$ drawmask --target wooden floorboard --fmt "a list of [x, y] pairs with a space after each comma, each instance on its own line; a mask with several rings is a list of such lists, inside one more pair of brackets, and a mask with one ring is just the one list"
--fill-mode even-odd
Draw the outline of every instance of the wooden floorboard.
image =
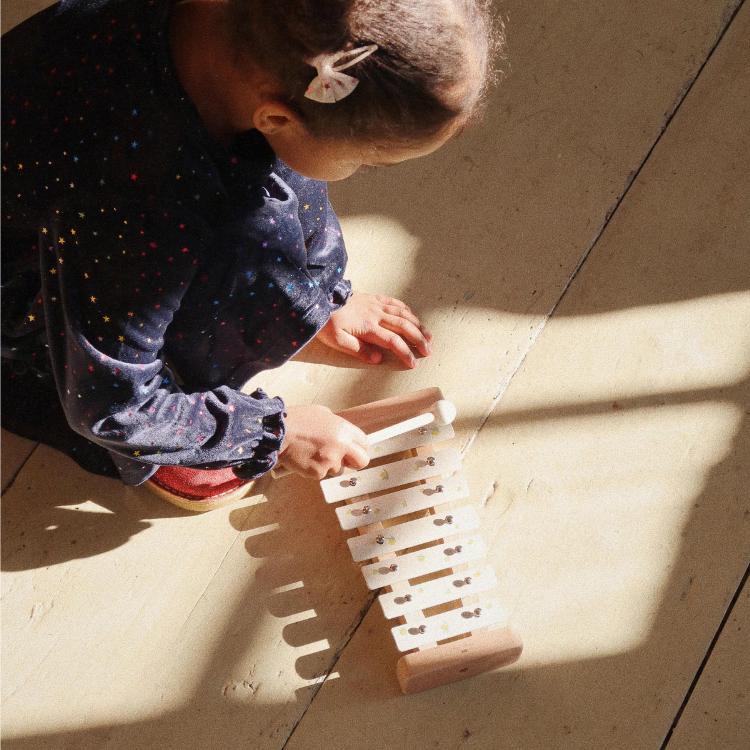
[[[355, 178], [332, 188], [350, 251], [350, 275], [356, 287], [403, 296], [435, 332], [435, 354], [412, 372], [315, 364], [316, 351], [256, 381], [293, 402], [319, 401], [335, 408], [438, 384], [459, 406], [458, 444], [471, 446], [467, 459], [475, 500], [482, 505], [504, 592], [528, 646], [519, 668], [405, 701], [396, 694], [389, 634], [361, 581], [330, 508], [321, 503], [311, 484], [294, 478], [258, 489], [265, 494], [206, 516], [187, 516], [140, 490], [86, 474], [48, 447], [35, 450], [4, 499], [3, 514], [3, 745], [9, 749], [175, 747], [416, 747], [648, 747], [666, 731], [716, 622], [738, 552], [701, 578], [698, 549], [727, 533], [738, 550], [743, 542], [736, 498], [723, 497], [725, 488], [746, 480], [734, 460], [748, 440], [738, 413], [748, 367], [740, 328], [748, 279], [737, 265], [737, 242], [747, 240], [745, 147], [735, 124], [748, 114], [731, 78], [740, 76], [737, 34], [727, 36], [670, 123], [670, 119], [737, 6], [728, 0], [678, 5], [529, 2], [507, 2], [510, 71], [490, 100], [486, 121], [427, 160]], [[686, 618], [690, 623], [677, 648], [667, 636]], [[652, 496], [638, 488], [637, 477], [659, 480]], [[594, 250], [572, 285], [570, 279], [595, 241]], [[600, 232], [627, 189], [628, 194], [597, 243]], [[659, 139], [657, 148], [634, 184], [633, 177]], [[639, 525], [629, 506], [655, 520]]]
[[0, 450], [0, 454], [2, 463], [0, 471], [2, 478], [2, 491], [4, 492], [11, 485], [38, 444], [31, 441], [6, 431], [2, 429], [2, 444]]
[[[493, 557], [513, 625], [527, 643], [521, 662], [509, 669], [406, 699], [398, 695], [393, 670], [396, 656], [378, 606], [369, 612], [289, 742], [289, 750], [341, 744], [351, 748], [427, 747], [659, 749], [704, 658], [750, 557], [748, 483], [750, 376], [750, 269], [746, 261], [750, 226], [748, 133], [736, 124], [748, 121], [748, 9], [742, 9], [627, 196], [468, 453], [466, 464], [475, 501], [484, 508], [483, 534], [493, 540]], [[724, 747], [716, 738], [733, 737], [733, 719], [743, 697], [717, 717], [706, 747]], [[748, 679], [741, 666], [731, 680]]]
[[707, 662], [673, 731], [664, 746], [666, 750], [703, 750], [707, 748], [720, 748], [724, 750], [744, 750], [750, 743], [750, 690], [748, 686], [750, 673], [750, 650], [748, 646], [748, 634], [750, 630], [750, 586], [746, 582], [729, 614]]

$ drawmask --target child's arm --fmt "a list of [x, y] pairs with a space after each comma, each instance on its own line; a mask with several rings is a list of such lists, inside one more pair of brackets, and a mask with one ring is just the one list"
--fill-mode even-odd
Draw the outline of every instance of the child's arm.
[[[163, 361], [164, 335], [193, 278], [203, 246], [211, 233], [187, 211], [166, 210], [143, 215], [142, 208], [120, 204], [115, 213], [111, 203], [101, 200], [102, 212], [72, 208], [55, 211], [41, 229], [43, 290], [50, 353], [60, 398], [72, 429], [132, 462], [212, 467], [243, 466], [244, 476], [261, 474], [273, 468], [284, 436], [283, 403], [279, 398], [267, 398], [260, 390], [250, 396], [225, 386], [194, 393], [181, 392]], [[140, 467], [142, 475], [133, 475], [134, 483], [148, 477], [148, 467]]]
[[306, 258], [306, 269], [316, 285], [326, 293], [331, 309], [335, 310], [345, 304], [352, 292], [351, 283], [344, 278], [348, 258], [339, 221], [329, 201], [326, 183], [301, 176], [281, 163], [278, 172], [296, 197], [298, 208], [298, 216], [305, 244]]
[[306, 180], [295, 185], [300, 195], [300, 218], [304, 231], [307, 226], [308, 237], [306, 242], [308, 271], [315, 280], [328, 294], [332, 311], [329, 321], [317, 335], [317, 339], [326, 345], [371, 364], [381, 363], [383, 349], [391, 351], [407, 368], [413, 368], [416, 360], [410, 348], [414, 348], [424, 357], [431, 353], [431, 334], [406, 304], [399, 300], [386, 296], [352, 292], [350, 283], [343, 278], [347, 257], [341, 227], [328, 199], [325, 183]]

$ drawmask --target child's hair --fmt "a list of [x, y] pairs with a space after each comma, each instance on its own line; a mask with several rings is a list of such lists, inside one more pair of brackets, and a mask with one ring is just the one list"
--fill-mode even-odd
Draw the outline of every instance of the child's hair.
[[[457, 117], [471, 119], [476, 113], [495, 74], [494, 60], [504, 41], [502, 24], [493, 18], [490, 0], [272, 0], [229, 0], [237, 54], [248, 57], [276, 77], [285, 101], [299, 114], [312, 135], [376, 143], [405, 142], [430, 138]], [[346, 71], [360, 81], [353, 93], [335, 104], [318, 103], [303, 96], [316, 72], [306, 61], [324, 52], [334, 52], [376, 43], [378, 50]]]

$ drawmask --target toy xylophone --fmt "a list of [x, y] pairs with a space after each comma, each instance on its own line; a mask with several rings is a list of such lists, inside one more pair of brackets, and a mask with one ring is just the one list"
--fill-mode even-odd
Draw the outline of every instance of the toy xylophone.
[[445, 443], [455, 437], [451, 422], [456, 412], [437, 387], [348, 409], [338, 413], [368, 433], [371, 462], [365, 470], [347, 470], [320, 483], [324, 498], [328, 503], [343, 503], [335, 509], [342, 529], [359, 533], [347, 541], [355, 561], [363, 563], [362, 574], [370, 590], [384, 588], [378, 599], [385, 617], [398, 623], [391, 629], [398, 650], [404, 653], [397, 665], [397, 676], [403, 693], [413, 693], [462, 679], [517, 661], [523, 648], [519, 637], [506, 626], [507, 615], [491, 591], [497, 583], [494, 569], [481, 561], [488, 549], [478, 532], [481, 520], [473, 506], [457, 503], [469, 496], [468, 484], [461, 472], [461, 456], [455, 447]]

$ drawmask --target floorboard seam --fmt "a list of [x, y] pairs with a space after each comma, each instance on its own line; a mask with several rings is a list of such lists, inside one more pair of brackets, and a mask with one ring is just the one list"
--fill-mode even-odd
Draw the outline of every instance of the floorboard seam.
[[8, 483], [3, 486], [1, 496], [11, 489], [22, 470], [40, 445], [40, 443], [36, 443], [26, 456], [21, 464], [13, 474]]
[[[549, 320], [556, 312], [582, 268], [601, 238], [659, 143], [723, 38], [723, 37], [746, 0], [739, 0], [725, 15], [725, 21], [700, 67], [679, 92], [671, 108], [668, 112], [656, 137], [646, 152], [637, 168], [629, 174], [622, 192], [607, 211], [600, 227], [583, 253], [564, 286], [560, 294], [541, 324], [536, 328], [530, 345], [524, 355], [493, 397], [489, 407], [480, 424], [463, 449], [462, 454], [468, 450], [489, 419], [495, 408], [512, 381], [521, 368]], [[336, 652], [329, 668], [314, 690], [309, 702], [292, 727], [281, 749], [285, 750], [308, 711], [339, 660], [341, 655], [361, 624], [375, 600], [374, 592], [363, 607], [349, 635]], [[720, 626], [719, 632], [723, 627], [741, 589], [741, 585], [731, 603]], [[664, 749], [684, 707], [684, 702], [661, 749]], [[714, 639], [701, 666], [701, 670], [714, 645]], [[685, 699], [692, 693], [693, 684]], [[748, 577], [746, 572], [743, 582]]]
[[286, 750], [288, 744], [323, 686], [333, 671], [347, 645], [352, 639], [374, 603], [377, 596], [378, 591], [371, 591], [364, 605], [361, 609], [347, 637], [345, 637], [341, 645], [335, 652], [328, 668], [320, 681], [314, 687], [310, 700], [291, 728], [290, 732], [280, 750]]
[[660, 746], [660, 750], [666, 749], [699, 681], [706, 666], [740, 596], [750, 575], [750, 565], [748, 565], [732, 598], [729, 603], [714, 635], [703, 657], [664, 739]]
[[668, 129], [671, 123], [721, 42], [737, 14], [746, 0], [737, 0], [735, 6], [725, 14], [725, 22], [701, 65], [691, 79], [682, 87], [664, 120], [657, 136], [646, 152], [638, 167], [628, 175], [623, 191], [606, 214], [604, 221], [580, 259], [558, 299], [547, 316], [546, 320], [553, 316], [591, 253], [596, 246], [635, 182]]
[[730, 6], [724, 14], [724, 23], [703, 61], [696, 72], [680, 90], [671, 108], [667, 113], [658, 134], [646, 152], [637, 168], [628, 175], [622, 192], [607, 211], [600, 227], [584, 251], [554, 304], [534, 333], [530, 344], [523, 356], [493, 397], [488, 410], [483, 417], [481, 423], [462, 449], [462, 455], [467, 452], [489, 420], [497, 405], [524, 363], [550, 319], [556, 312], [582, 268], [614, 217], [680, 108], [721, 42], [737, 14], [744, 4], [745, 0], [737, 0], [734, 6]]

